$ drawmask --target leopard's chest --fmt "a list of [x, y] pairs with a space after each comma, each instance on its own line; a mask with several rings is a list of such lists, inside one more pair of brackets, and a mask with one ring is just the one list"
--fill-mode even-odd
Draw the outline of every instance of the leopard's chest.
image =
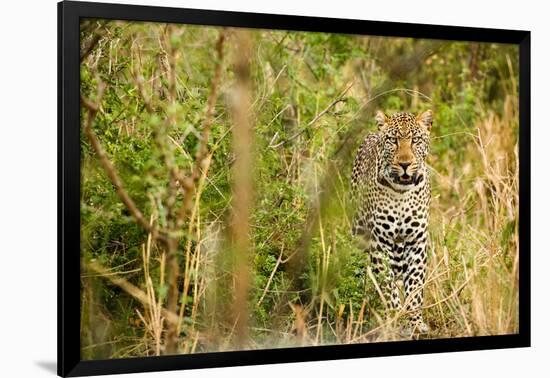
[[371, 225], [372, 233], [381, 241], [389, 246], [393, 246], [399, 244], [408, 244], [412, 245], [415, 241], [422, 237], [425, 232], [427, 227], [429, 198], [427, 192], [424, 187], [407, 193], [398, 193], [391, 191], [379, 190], [371, 196], [372, 201], [371, 212]]

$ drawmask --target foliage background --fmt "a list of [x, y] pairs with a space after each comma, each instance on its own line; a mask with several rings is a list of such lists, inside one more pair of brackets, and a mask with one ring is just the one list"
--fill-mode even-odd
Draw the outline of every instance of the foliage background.
[[[196, 216], [182, 235], [177, 259], [182, 268], [178, 306], [182, 326], [178, 335], [178, 353], [336, 343], [365, 342], [399, 339], [395, 324], [383, 319], [378, 294], [366, 268], [367, 260], [349, 233], [348, 177], [354, 150], [368, 132], [374, 131], [373, 110], [418, 112], [430, 107], [435, 114], [430, 161], [433, 180], [428, 283], [426, 289], [426, 318], [432, 330], [427, 337], [453, 337], [517, 332], [517, 280], [518, 258], [517, 221], [518, 50], [515, 46], [490, 44], [277, 31], [251, 31], [250, 109], [254, 133], [254, 193], [250, 221], [250, 280], [245, 344], [236, 344], [231, 304], [234, 300], [234, 262], [225, 243], [232, 205], [235, 157], [231, 137], [234, 122], [230, 109], [235, 87], [235, 63], [241, 52], [234, 29], [228, 31], [224, 47], [225, 54], [209, 142], [211, 163], [197, 196]], [[191, 171], [206, 116], [216, 62], [215, 45], [221, 29], [191, 26], [85, 20], [81, 25], [82, 62], [81, 90], [92, 99], [100, 82], [108, 84], [92, 127], [138, 208], [158, 225], [166, 224], [169, 177], [163, 154], [168, 149], [176, 166]], [[164, 354], [165, 320], [107, 277], [117, 277], [154, 296], [157, 310], [164, 306], [168, 289], [164, 279], [163, 248], [134, 221], [99, 162], [87, 136], [83, 132], [81, 206], [82, 242], [82, 357], [88, 359]], [[294, 285], [292, 263], [306, 238], [309, 242], [297, 289]], [[176, 101], [170, 102], [170, 73], [175, 73]], [[101, 274], [86, 268], [91, 261], [107, 268]], [[140, 85], [155, 109], [149, 113]]]

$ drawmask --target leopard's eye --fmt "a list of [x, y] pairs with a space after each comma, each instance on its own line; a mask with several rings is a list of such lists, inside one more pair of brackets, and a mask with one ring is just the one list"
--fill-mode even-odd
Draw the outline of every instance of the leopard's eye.
[[413, 137], [412, 139], [412, 143], [414, 143], [415, 144], [420, 142], [421, 140], [421, 138], [419, 137]]
[[397, 144], [398, 141], [396, 137], [388, 137], [388, 139], [391, 143], [396, 144]]

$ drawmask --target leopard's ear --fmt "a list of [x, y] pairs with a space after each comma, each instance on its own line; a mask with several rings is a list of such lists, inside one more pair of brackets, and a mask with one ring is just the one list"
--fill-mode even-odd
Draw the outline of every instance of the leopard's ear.
[[427, 110], [420, 114], [416, 117], [418, 124], [419, 124], [424, 127], [429, 131], [431, 130], [432, 125], [433, 115], [431, 110]]
[[382, 130], [387, 124], [388, 117], [386, 115], [383, 111], [379, 110], [377, 110], [375, 117], [376, 122], [379, 130]]

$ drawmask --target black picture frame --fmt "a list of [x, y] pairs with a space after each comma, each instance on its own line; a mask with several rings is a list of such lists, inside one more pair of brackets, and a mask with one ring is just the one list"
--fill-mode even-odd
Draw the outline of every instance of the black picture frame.
[[[365, 357], [524, 347], [530, 346], [531, 333], [530, 286], [530, 31], [525, 31], [339, 19], [190, 9], [63, 1], [58, 4], [58, 375], [63, 376], [74, 376], [159, 371], [183, 369], [357, 358]], [[80, 179], [79, 22], [80, 18], [94, 18], [269, 29], [330, 32], [385, 36], [505, 43], [518, 45], [520, 53], [519, 91], [520, 129], [519, 144], [520, 178], [519, 233], [520, 239], [519, 290], [519, 334], [490, 336], [325, 346], [227, 352], [104, 360], [80, 360], [80, 216], [79, 201]]]

